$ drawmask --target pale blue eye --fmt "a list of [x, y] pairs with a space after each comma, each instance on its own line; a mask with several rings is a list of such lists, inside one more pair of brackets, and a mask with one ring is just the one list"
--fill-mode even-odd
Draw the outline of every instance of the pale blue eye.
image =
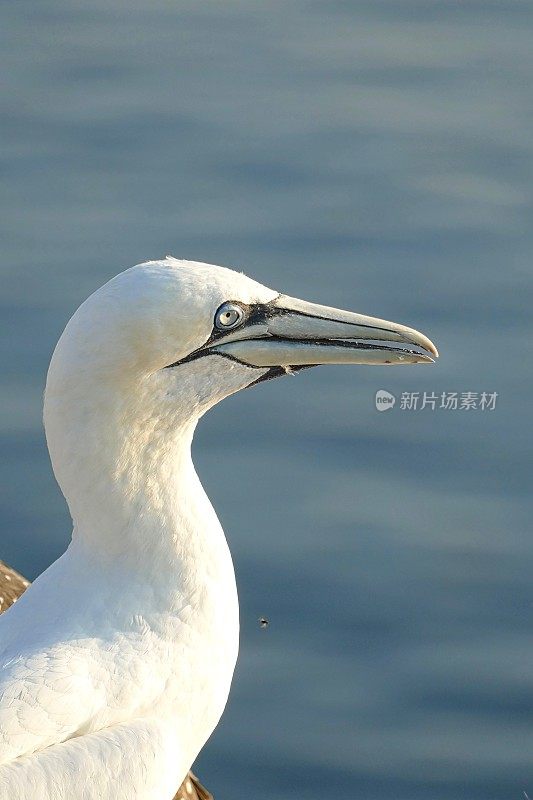
[[243, 320], [245, 315], [243, 309], [237, 304], [230, 302], [226, 302], [217, 310], [215, 317], [215, 326], [219, 329], [230, 329], [239, 325]]

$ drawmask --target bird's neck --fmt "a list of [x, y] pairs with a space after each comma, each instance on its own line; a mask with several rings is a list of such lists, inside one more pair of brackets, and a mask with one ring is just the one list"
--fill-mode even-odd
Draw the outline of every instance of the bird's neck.
[[73, 518], [73, 546], [88, 550], [105, 565], [120, 565], [120, 569], [139, 570], [148, 582], [156, 576], [159, 583], [166, 574], [170, 583], [190, 584], [191, 590], [199, 580], [221, 583], [234, 580], [231, 559], [225, 538], [215, 513], [200, 483], [191, 459], [191, 444], [197, 418], [174, 406], [167, 408], [143, 405], [142, 391], [129, 399], [92, 395], [89, 402], [81, 393], [74, 404], [71, 397], [66, 408], [63, 395], [48, 392], [45, 405], [46, 432], [55, 474], [66, 498]]

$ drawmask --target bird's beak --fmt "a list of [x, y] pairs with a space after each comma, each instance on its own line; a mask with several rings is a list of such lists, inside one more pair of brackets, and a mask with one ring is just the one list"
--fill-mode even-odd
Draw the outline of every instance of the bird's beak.
[[250, 366], [262, 368], [283, 367], [303, 367], [326, 364], [393, 364], [432, 363], [438, 355], [436, 347], [424, 334], [403, 325], [351, 312], [311, 303], [282, 295], [273, 301], [259, 307], [246, 324], [211, 344], [208, 350]]

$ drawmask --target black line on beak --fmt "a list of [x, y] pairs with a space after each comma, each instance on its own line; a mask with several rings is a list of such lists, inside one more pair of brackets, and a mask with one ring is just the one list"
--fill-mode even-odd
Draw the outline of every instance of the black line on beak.
[[[213, 323], [212, 332], [206, 341], [197, 349], [183, 358], [166, 366], [165, 369], [172, 368], [188, 362], [193, 361], [208, 354], [204, 351], [214, 343], [223, 338], [229, 333], [246, 327], [265, 323], [274, 316], [279, 316], [288, 313], [286, 309], [274, 307], [272, 304], [279, 299], [280, 294], [277, 297], [265, 304], [245, 304], [239, 301], [225, 301], [228, 302], [235, 302], [247, 311], [245, 319], [241, 325], [229, 330], [220, 329]], [[223, 355], [218, 352], [217, 355]], [[231, 359], [237, 361], [239, 359]]]

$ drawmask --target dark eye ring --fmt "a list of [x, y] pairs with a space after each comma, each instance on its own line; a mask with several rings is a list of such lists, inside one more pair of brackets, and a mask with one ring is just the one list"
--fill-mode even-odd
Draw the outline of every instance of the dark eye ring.
[[214, 322], [217, 329], [222, 330], [228, 330], [236, 327], [245, 319], [245, 313], [242, 307], [232, 302], [226, 302], [220, 306], [216, 313]]

